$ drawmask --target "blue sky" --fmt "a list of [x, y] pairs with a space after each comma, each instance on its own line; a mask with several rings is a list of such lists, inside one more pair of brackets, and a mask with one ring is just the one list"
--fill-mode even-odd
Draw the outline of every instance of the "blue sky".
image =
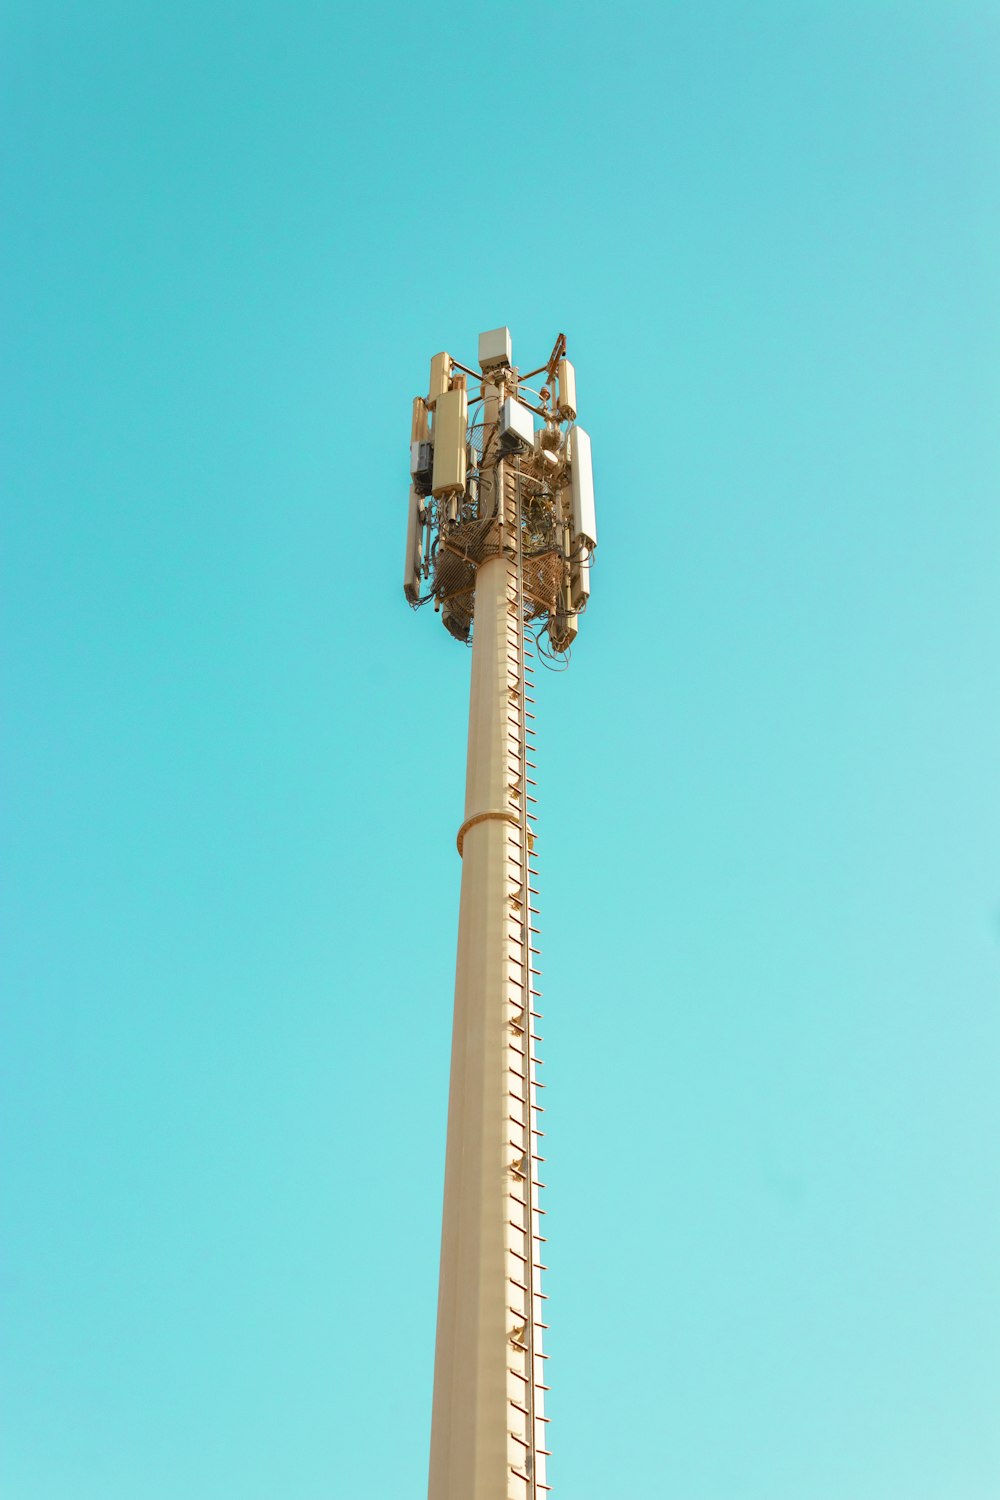
[[999, 23], [995, 7], [963, 1], [484, 7], [11, 1], [2, 14], [5, 728], [3, 1494], [13, 1500], [416, 1500], [425, 1493], [469, 658], [429, 613], [410, 615], [401, 594], [410, 405], [438, 348], [470, 361], [479, 330], [507, 322], [520, 363], [538, 364], [565, 330], [595, 455], [601, 539], [593, 596], [569, 673], [540, 683], [542, 914], [548, 1114], [553, 1484], [572, 1500], [993, 1500], [1000, 1491], [1000, 1203], [996, 1181], [1000, 897], [997, 343]]

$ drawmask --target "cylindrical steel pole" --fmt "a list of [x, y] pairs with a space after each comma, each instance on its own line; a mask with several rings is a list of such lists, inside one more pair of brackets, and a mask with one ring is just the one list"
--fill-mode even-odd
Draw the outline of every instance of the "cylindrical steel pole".
[[[507, 959], [506, 897], [510, 823], [503, 817], [485, 817], [464, 831], [432, 1430], [429, 1500], [507, 1500], [507, 1337], [505, 1229], [508, 1182], [505, 1171]], [[480, 565], [477, 577], [468, 752], [466, 820], [507, 808], [505, 671], [508, 565], [501, 555]]]
[[[531, 1058], [531, 1003], [524, 699], [524, 649], [520, 589], [517, 500], [499, 461], [483, 468], [479, 513], [497, 515], [499, 551], [480, 563], [476, 576], [465, 814], [459, 841], [463, 859], [457, 962], [431, 1446], [429, 1500], [538, 1500], [544, 1484], [540, 1374], [540, 1300], [534, 1224], [538, 1198], [533, 1168], [535, 1100]], [[496, 421], [501, 391], [490, 384], [484, 401], [486, 430]]]

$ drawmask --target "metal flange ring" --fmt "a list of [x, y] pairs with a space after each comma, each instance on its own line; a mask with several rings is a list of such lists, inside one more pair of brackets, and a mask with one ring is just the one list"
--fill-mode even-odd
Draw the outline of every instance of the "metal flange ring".
[[520, 827], [520, 820], [517, 814], [511, 811], [485, 811], [472, 816], [463, 823], [458, 832], [456, 841], [459, 855], [462, 856], [465, 833], [473, 826], [484, 821], [495, 819], [509, 822], [515, 827]]

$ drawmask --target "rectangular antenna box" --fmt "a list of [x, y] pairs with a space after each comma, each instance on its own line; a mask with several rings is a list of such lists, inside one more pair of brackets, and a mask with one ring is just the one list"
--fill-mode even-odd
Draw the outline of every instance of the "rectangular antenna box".
[[433, 460], [433, 448], [430, 441], [413, 441], [410, 446], [410, 471], [412, 476], [419, 477], [424, 477], [430, 474]]
[[500, 416], [499, 433], [501, 440], [518, 446], [525, 445], [530, 448], [534, 442], [534, 425], [532, 412], [513, 397], [508, 397], [502, 404]]
[[596, 515], [590, 437], [584, 430], [578, 426], [571, 429], [568, 442], [571, 474], [571, 503], [573, 528], [576, 538], [584, 542], [588, 548], [593, 549], [597, 543]]
[[423, 560], [422, 539], [422, 527], [420, 497], [416, 489], [411, 486], [409, 504], [404, 577], [404, 592], [407, 599], [412, 605], [419, 601], [421, 569]]
[[412, 482], [418, 494], [425, 497], [430, 491], [433, 465], [433, 444], [429, 441], [416, 441], [411, 444], [410, 472]]
[[427, 402], [428, 407], [433, 410], [438, 397], [448, 391], [450, 385], [453, 363], [450, 356], [447, 352], [442, 352], [433, 356], [431, 363], [430, 386]]
[[512, 358], [512, 345], [510, 331], [506, 326], [480, 334], [478, 346], [479, 362], [482, 369], [486, 370], [502, 366], [510, 366]]
[[434, 439], [431, 493], [437, 498], [464, 490], [466, 481], [467, 459], [467, 396], [464, 387], [444, 392], [437, 397], [434, 410]]
[[561, 415], [571, 420], [575, 420], [577, 413], [575, 369], [571, 362], [564, 357], [559, 363], [557, 372], [558, 392], [558, 408]]

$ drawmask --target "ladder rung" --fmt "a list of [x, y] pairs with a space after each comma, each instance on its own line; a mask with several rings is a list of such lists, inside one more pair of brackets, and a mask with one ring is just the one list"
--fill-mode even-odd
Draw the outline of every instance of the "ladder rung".
[[551, 1419], [543, 1415], [537, 1414], [533, 1414], [526, 1408], [518, 1405], [516, 1401], [512, 1398], [508, 1398], [509, 1404], [526, 1416], [533, 1416], [533, 1420], [545, 1423], [549, 1423]]
[[[526, 1316], [522, 1310], [509, 1305], [508, 1310], [514, 1317], [525, 1320]], [[550, 1326], [543, 1323], [536, 1319], [532, 1319], [532, 1326], [536, 1328], [540, 1327], [547, 1332]], [[538, 1292], [533, 1295], [543, 1295]]]
[[[539, 1350], [530, 1351], [526, 1345], [516, 1342], [511, 1333], [509, 1340], [514, 1348], [525, 1355], [536, 1359], [547, 1360], [549, 1355]], [[508, 1368], [508, 1372], [515, 1375], [518, 1373]], [[525, 1377], [525, 1379], [530, 1379], [530, 1377]]]
[[512, 1465], [508, 1465], [511, 1473], [516, 1477], [520, 1479], [527, 1484], [534, 1483], [535, 1490], [541, 1490], [550, 1491], [552, 1487], [536, 1479], [532, 1480], [532, 1476], [522, 1472]]
[[[508, 1432], [508, 1436], [525, 1448], [530, 1450], [536, 1454], [546, 1456], [552, 1456], [549, 1450], [536, 1446], [532, 1440], [523, 1438], [512, 1432]], [[547, 1487], [539, 1485], [539, 1489]], [[543, 1417], [537, 1420], [545, 1420]]]

